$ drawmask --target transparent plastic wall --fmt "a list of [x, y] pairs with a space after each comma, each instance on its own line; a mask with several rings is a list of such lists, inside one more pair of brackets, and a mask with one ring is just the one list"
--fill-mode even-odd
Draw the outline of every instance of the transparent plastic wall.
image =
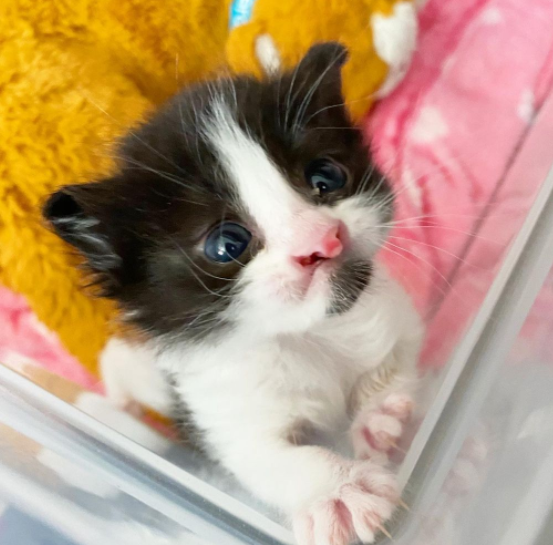
[[[504, 356], [499, 345], [496, 358], [478, 362], [479, 369], [465, 369], [466, 375], [455, 388], [442, 414], [444, 420], [435, 430], [440, 444], [427, 462], [427, 471], [419, 467], [427, 482], [422, 486], [433, 489], [419, 505], [413, 500], [413, 510], [409, 515], [410, 533], [397, 541], [411, 545], [543, 545], [553, 543], [553, 383], [553, 325], [550, 314], [544, 322], [543, 305], [550, 302], [553, 291], [553, 269], [538, 296], [526, 321], [511, 350]], [[435, 477], [442, 485], [431, 485]], [[504, 346], [510, 345], [512, 340], [505, 338]], [[441, 425], [449, 428], [440, 434]]]
[[[264, 544], [273, 545], [290, 542], [289, 532], [266, 517], [192, 475], [193, 464], [181, 461], [178, 465], [139, 445], [11, 370], [0, 365], [0, 514], [0, 545], [35, 545], [28, 533], [36, 526], [37, 545], [79, 545], [104, 543], [108, 545], [153, 545]], [[4, 541], [6, 520], [19, 529], [9, 529], [20, 540]]]
[[70, 459], [2, 423], [0, 431], [0, 544], [5, 545], [78, 545], [106, 543], [134, 544], [141, 543], [155, 545], [178, 543], [190, 545], [205, 545], [206, 543], [180, 525], [128, 494], [121, 491], [113, 480], [106, 478], [92, 465]]
[[441, 380], [441, 386], [431, 403], [401, 470], [405, 485], [404, 496], [412, 509], [396, 520], [393, 530], [397, 542], [406, 545], [525, 545], [553, 543], [551, 515], [553, 511], [553, 271], [553, 173], [550, 173], [511, 248], [477, 315], [455, 352]]

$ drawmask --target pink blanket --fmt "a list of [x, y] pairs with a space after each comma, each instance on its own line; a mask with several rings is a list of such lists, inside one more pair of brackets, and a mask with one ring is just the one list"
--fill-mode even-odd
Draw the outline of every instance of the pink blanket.
[[74, 382], [88, 389], [96, 391], [98, 389], [97, 380], [88, 373], [75, 358], [66, 352], [55, 335], [39, 322], [23, 297], [11, 292], [7, 288], [0, 287], [0, 362], [18, 370], [27, 364], [41, 366], [56, 374]]
[[[367, 126], [380, 165], [390, 175], [398, 195], [396, 224], [385, 253], [389, 266], [408, 287], [428, 320], [429, 328], [422, 363], [431, 366], [442, 365], [480, 304], [494, 277], [508, 244], [517, 232], [537, 190], [553, 161], [553, 104], [547, 104], [553, 78], [553, 2], [549, 0], [429, 0], [420, 14], [420, 41], [410, 72], [395, 93], [378, 105]], [[549, 301], [549, 322], [553, 321], [553, 301]]]
[[[422, 361], [426, 366], [441, 366], [483, 299], [510, 240], [515, 235], [553, 158], [553, 101], [547, 101], [553, 79], [553, 1], [547, 0], [429, 0], [420, 13], [420, 41], [410, 72], [397, 90], [378, 105], [366, 126], [382, 169], [387, 172], [398, 193], [397, 223], [383, 256], [413, 295], [430, 325]], [[0, 290], [0, 359], [9, 363], [31, 360], [90, 389], [95, 386], [94, 380], [36, 320], [21, 297]], [[553, 294], [541, 298], [536, 326], [543, 335], [550, 335], [550, 322], [542, 317], [553, 317]]]

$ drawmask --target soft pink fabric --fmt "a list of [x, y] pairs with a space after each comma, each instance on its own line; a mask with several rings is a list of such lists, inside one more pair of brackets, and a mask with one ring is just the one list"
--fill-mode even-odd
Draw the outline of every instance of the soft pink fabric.
[[[392, 180], [398, 195], [396, 224], [384, 256], [390, 267], [408, 287], [429, 322], [428, 336], [422, 363], [433, 366], [442, 365], [471, 317], [478, 308], [493, 278], [507, 245], [518, 229], [537, 189], [553, 158], [553, 149], [542, 145], [538, 154], [533, 153], [540, 141], [529, 137], [539, 129], [541, 141], [553, 142], [551, 126], [543, 117], [553, 118], [551, 109], [542, 112], [543, 101], [550, 91], [553, 71], [553, 2], [549, 0], [429, 0], [420, 14], [420, 41], [410, 72], [397, 90], [378, 105], [367, 126], [378, 162]], [[522, 165], [513, 173], [515, 158]]]
[[15, 294], [5, 288], [0, 287], [0, 361], [17, 369], [20, 365], [29, 363], [41, 366], [56, 374], [74, 382], [88, 389], [98, 391], [98, 381], [85, 370], [76, 359], [71, 356], [64, 350], [56, 336], [45, 328], [38, 320], [30, 309], [23, 297]]
[[[553, 156], [553, 101], [543, 106], [553, 78], [553, 0], [429, 0], [420, 15], [420, 41], [410, 72], [399, 88], [379, 104], [366, 125], [380, 165], [389, 175], [398, 194], [396, 228], [384, 256], [393, 271], [405, 283], [428, 320], [429, 330], [422, 362], [428, 366], [441, 366], [479, 305], [493, 279], [505, 249], [518, 229]], [[12, 363], [31, 360], [87, 388], [96, 388], [95, 380], [60, 346], [58, 340], [38, 323], [22, 298], [0, 289], [0, 359]], [[525, 328], [545, 339], [551, 334], [553, 287], [550, 282]]]

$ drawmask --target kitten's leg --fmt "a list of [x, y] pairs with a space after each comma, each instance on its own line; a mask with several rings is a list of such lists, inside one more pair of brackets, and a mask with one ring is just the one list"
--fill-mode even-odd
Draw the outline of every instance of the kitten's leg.
[[346, 545], [356, 539], [366, 543], [373, 543], [375, 535], [392, 513], [399, 496], [394, 476], [373, 461], [353, 461], [342, 458], [328, 450], [317, 446], [298, 446], [284, 439], [271, 439], [265, 436], [243, 442], [235, 440], [221, 456], [224, 465], [235, 473], [239, 479], [263, 500], [277, 507], [292, 517], [295, 534], [299, 545]]
[[356, 459], [377, 459], [387, 462], [388, 455], [396, 446], [403, 433], [404, 426], [410, 418], [414, 407], [415, 366], [418, 350], [418, 346], [403, 346], [395, 349], [388, 359], [376, 369], [369, 371], [360, 377], [352, 394], [351, 411], [354, 416], [351, 434]]
[[149, 407], [166, 416], [171, 416], [173, 401], [168, 382], [155, 366], [155, 357], [151, 350], [141, 344], [128, 342], [118, 337], [112, 337], [106, 345], [100, 356], [100, 367], [107, 397], [118, 407], [126, 410], [132, 414], [141, 412], [138, 404]]

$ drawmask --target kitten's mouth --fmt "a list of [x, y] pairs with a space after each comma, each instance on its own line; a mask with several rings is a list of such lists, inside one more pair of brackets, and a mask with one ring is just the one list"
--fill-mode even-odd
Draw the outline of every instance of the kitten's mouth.
[[304, 267], [316, 267], [325, 261], [330, 260], [319, 254], [313, 254], [302, 258], [298, 260], [299, 264]]
[[309, 298], [323, 294], [329, 297], [328, 313], [333, 314], [339, 314], [349, 310], [369, 283], [372, 272], [372, 262], [346, 251], [335, 257], [326, 258], [315, 253], [302, 259], [301, 264], [305, 273], [303, 288], [303, 298]]
[[329, 281], [332, 274], [339, 268], [341, 260], [334, 258], [328, 258], [313, 256], [309, 256], [310, 263], [304, 265], [307, 269], [308, 279], [306, 285], [305, 294], [307, 295], [314, 289], [321, 285], [321, 283]]

